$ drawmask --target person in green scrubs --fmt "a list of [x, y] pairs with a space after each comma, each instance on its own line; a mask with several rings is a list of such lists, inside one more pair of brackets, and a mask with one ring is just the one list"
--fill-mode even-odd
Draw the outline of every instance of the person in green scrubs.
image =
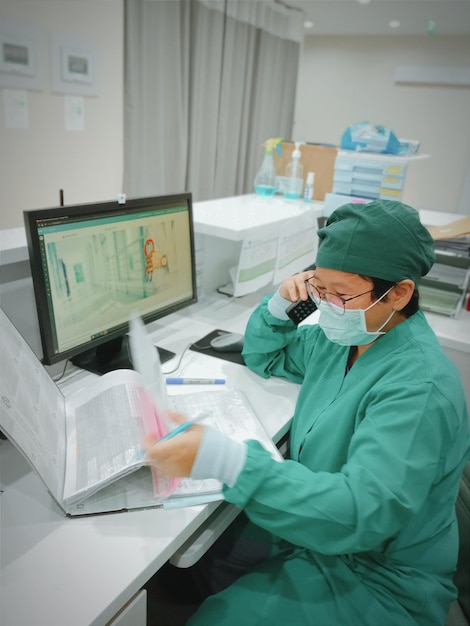
[[[417, 285], [434, 263], [434, 242], [414, 209], [399, 202], [376, 200], [365, 205], [347, 204], [337, 209], [318, 232], [319, 246], [314, 269], [300, 272], [283, 282], [275, 294], [265, 297], [253, 313], [246, 328], [243, 355], [247, 366], [262, 377], [282, 376], [301, 385], [292, 423], [288, 458], [277, 463], [258, 442], [237, 443], [212, 428], [195, 425], [179, 436], [161, 443], [145, 442], [148, 459], [168, 475], [221, 479], [225, 500], [241, 508], [249, 522], [243, 533], [251, 539], [241, 558], [235, 542], [231, 552], [234, 574], [221, 585], [222, 590], [207, 598], [188, 622], [193, 626], [254, 625], [444, 626], [449, 606], [457, 594], [453, 581], [458, 549], [458, 532], [454, 507], [463, 468], [469, 457], [469, 425], [465, 398], [458, 372], [444, 352], [419, 307]], [[296, 326], [284, 312], [290, 303], [311, 297], [320, 309], [318, 322]]]

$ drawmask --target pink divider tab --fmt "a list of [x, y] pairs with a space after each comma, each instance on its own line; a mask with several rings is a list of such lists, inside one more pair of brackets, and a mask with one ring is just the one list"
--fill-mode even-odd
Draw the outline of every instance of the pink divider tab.
[[[143, 389], [141, 399], [144, 430], [146, 435], [151, 435], [157, 441], [169, 432], [167, 425], [168, 420], [165, 420], [163, 415], [155, 407], [153, 399], [146, 389]], [[150, 466], [155, 496], [161, 498], [169, 497], [177, 488], [181, 482], [181, 478], [173, 478], [161, 476], [155, 467]]]

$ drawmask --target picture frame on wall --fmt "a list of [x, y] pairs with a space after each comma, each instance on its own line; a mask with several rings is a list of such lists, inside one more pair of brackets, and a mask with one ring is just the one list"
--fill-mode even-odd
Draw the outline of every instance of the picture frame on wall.
[[95, 96], [99, 95], [98, 72], [99, 67], [98, 48], [97, 43], [87, 40], [81, 40], [62, 34], [54, 34], [52, 44], [52, 92], [76, 95], [88, 95]]
[[94, 59], [93, 55], [90, 51], [67, 47], [61, 47], [61, 80], [68, 83], [92, 85], [94, 81]]
[[3, 19], [0, 25], [0, 88], [43, 90], [43, 73], [44, 65], [43, 42], [38, 31], [33, 30], [29, 26], [16, 22], [11, 22]]
[[30, 76], [34, 77], [35, 73], [35, 62], [33, 42], [19, 39], [0, 33], [0, 72], [23, 76]]

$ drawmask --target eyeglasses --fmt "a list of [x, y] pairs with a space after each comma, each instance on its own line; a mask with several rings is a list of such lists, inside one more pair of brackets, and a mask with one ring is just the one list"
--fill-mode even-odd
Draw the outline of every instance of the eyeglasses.
[[314, 302], [318, 306], [322, 300], [328, 304], [335, 314], [343, 315], [345, 311], [345, 304], [350, 301], [373, 291], [372, 289], [352, 297], [348, 298], [343, 298], [339, 295], [327, 292], [319, 292], [319, 290], [307, 280], [305, 282], [309, 296]]

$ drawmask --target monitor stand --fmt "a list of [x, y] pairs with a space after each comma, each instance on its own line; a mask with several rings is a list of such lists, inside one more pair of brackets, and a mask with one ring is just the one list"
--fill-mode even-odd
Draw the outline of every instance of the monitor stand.
[[[118, 369], [134, 369], [130, 357], [130, 350], [128, 342], [128, 335], [109, 341], [70, 359], [71, 362], [76, 366], [99, 375]], [[163, 363], [174, 357], [175, 353], [160, 347], [154, 346], [158, 351], [160, 357], [160, 361]]]

